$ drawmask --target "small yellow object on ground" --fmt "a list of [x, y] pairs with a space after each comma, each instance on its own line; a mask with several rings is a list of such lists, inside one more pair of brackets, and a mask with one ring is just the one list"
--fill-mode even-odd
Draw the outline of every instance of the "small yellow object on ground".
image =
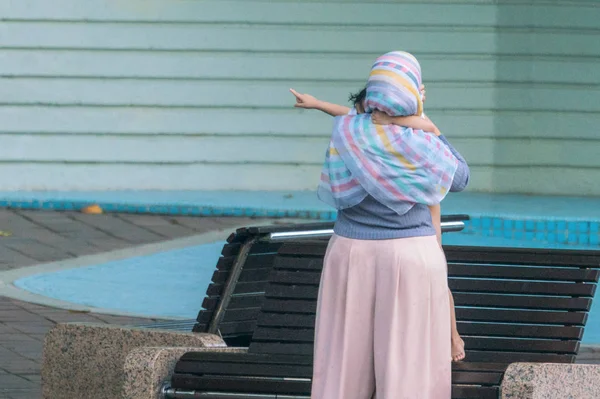
[[85, 214], [102, 214], [103, 212], [102, 208], [98, 205], [97, 204], [93, 204], [85, 207], [81, 209], [81, 212]]
[[0, 237], [7, 237], [12, 236], [12, 233], [7, 231], [0, 231]]

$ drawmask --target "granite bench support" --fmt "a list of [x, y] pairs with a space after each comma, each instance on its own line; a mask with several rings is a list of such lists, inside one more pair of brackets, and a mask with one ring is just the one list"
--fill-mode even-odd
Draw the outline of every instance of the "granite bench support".
[[183, 354], [190, 351], [208, 351], [226, 353], [243, 353], [248, 350], [244, 348], [221, 348], [201, 349], [185, 347], [145, 347], [132, 350], [125, 359], [124, 370], [123, 399], [163, 399], [161, 391], [165, 383], [169, 381], [173, 373], [176, 363]]
[[132, 350], [137, 348], [155, 346], [197, 348], [223, 348], [225, 345], [221, 338], [215, 335], [199, 333], [189, 333], [88, 323], [69, 323], [56, 325], [45, 337], [42, 364], [42, 395], [44, 399], [113, 399], [123, 397], [124, 374], [123, 372], [126, 358]]
[[520, 363], [514, 363], [507, 368], [501, 386], [501, 399], [600, 399], [600, 365], [578, 364], [521, 363]]

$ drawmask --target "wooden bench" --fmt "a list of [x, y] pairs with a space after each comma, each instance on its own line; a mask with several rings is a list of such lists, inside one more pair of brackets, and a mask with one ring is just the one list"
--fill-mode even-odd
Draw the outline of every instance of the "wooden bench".
[[[540, 362], [573, 363], [577, 354], [599, 275], [600, 251], [542, 250], [450, 246], [445, 248], [449, 266], [449, 284], [454, 294], [457, 310], [458, 327], [466, 343], [467, 360], [454, 365], [452, 398], [497, 399], [503, 374], [509, 364], [515, 362]], [[164, 389], [165, 398], [201, 397], [208, 399], [239, 398], [267, 399], [282, 398], [308, 398], [310, 393], [316, 298], [326, 241], [286, 242], [278, 250], [250, 346], [247, 354], [186, 353], [177, 364], [169, 387]]]
[[[286, 240], [307, 238], [329, 240], [334, 223], [326, 223], [311, 223], [291, 225], [276, 225], [242, 228], [230, 235], [224, 247], [204, 300], [193, 328], [194, 332], [219, 333], [228, 345], [245, 347], [249, 345], [264, 298], [264, 294], [277, 252]], [[469, 218], [465, 215], [444, 215], [442, 219], [443, 232], [460, 231], [465, 227], [463, 221]]]

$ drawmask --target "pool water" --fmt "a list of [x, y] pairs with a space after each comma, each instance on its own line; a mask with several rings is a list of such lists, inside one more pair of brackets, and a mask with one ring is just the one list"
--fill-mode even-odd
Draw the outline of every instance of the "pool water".
[[[88, 306], [154, 317], [179, 318], [191, 319], [196, 317], [225, 241], [205, 244], [95, 265], [26, 277], [16, 281], [15, 285], [33, 293], [61, 300]], [[550, 233], [543, 238], [535, 230], [532, 241], [526, 224], [514, 224], [512, 229], [502, 229], [500, 234], [492, 228], [501, 225], [493, 222], [483, 230], [476, 223], [469, 223], [462, 233], [444, 234], [444, 243], [452, 245], [494, 246], [501, 247], [560, 248], [592, 249], [589, 239], [587, 245], [580, 243], [569, 244], [568, 237], [565, 243], [549, 241]], [[600, 299], [594, 302], [586, 328], [583, 343], [600, 343]], [[517, 234], [520, 230], [525, 234]], [[502, 223], [501, 227], [508, 226]]]

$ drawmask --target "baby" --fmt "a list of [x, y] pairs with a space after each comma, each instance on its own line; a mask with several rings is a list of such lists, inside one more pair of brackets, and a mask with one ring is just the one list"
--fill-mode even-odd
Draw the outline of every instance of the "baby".
[[[352, 94], [348, 100], [354, 104], [354, 110], [348, 107], [319, 100], [313, 96], [308, 94], [301, 94], [293, 89], [289, 89], [296, 98], [295, 108], [316, 109], [326, 113], [332, 116], [341, 116], [349, 114], [360, 114], [365, 112], [364, 103], [366, 95], [366, 89], [362, 89], [359, 93]], [[441, 134], [436, 125], [424, 114], [420, 116], [415, 115], [411, 116], [402, 116], [392, 117], [383, 112], [375, 110], [372, 114], [371, 118], [373, 123], [383, 125], [392, 124], [432, 133], [438, 136]], [[451, 338], [452, 344], [452, 360], [456, 362], [465, 359], [464, 343], [457, 329], [453, 297], [449, 290], [452, 330]], [[438, 242], [441, 247], [441, 210], [440, 203], [429, 207]], [[420, 88], [423, 101], [425, 103], [426, 93], [423, 84]]]

